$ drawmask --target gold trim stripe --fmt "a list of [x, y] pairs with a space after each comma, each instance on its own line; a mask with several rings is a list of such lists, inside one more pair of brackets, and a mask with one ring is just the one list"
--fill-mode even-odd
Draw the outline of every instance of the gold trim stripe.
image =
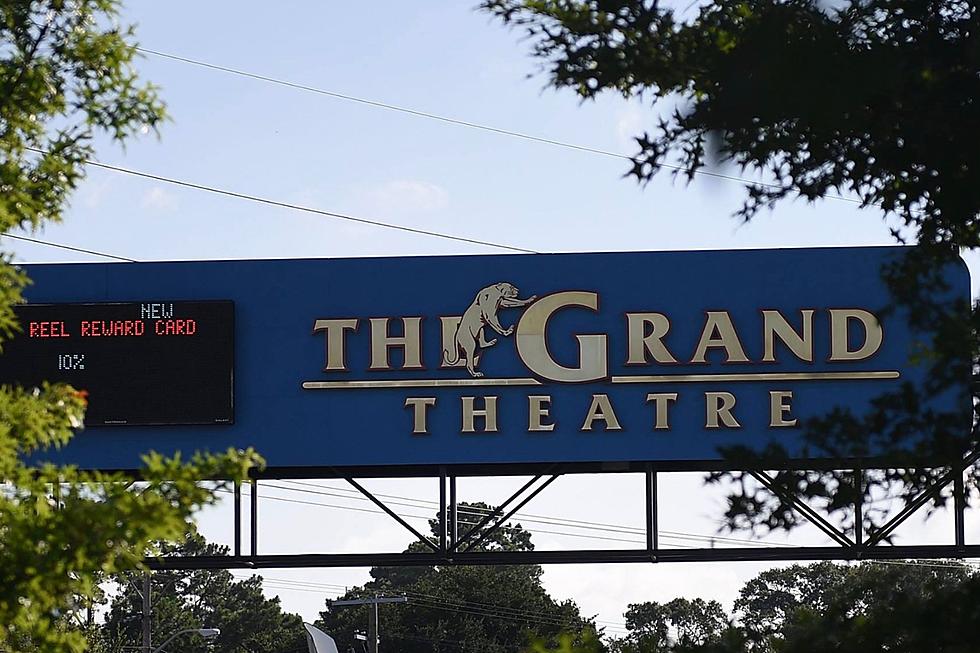
[[[738, 373], [612, 376], [610, 381], [615, 384], [637, 384], [720, 382], [783, 381], [843, 381], [895, 379], [900, 378], [900, 371], [868, 371], [866, 372], [808, 372], [786, 373]], [[544, 385], [534, 378], [461, 378], [453, 379], [362, 380], [342, 381], [303, 381], [302, 388], [310, 390], [453, 387], [535, 386]]]
[[364, 380], [342, 381], [307, 381], [302, 384], [303, 389], [368, 389], [391, 388], [457, 387], [492, 386], [538, 386], [543, 385], [538, 380], [531, 378], [464, 378], [460, 379], [424, 379], [402, 380]]
[[611, 378], [611, 383], [663, 383], [722, 382], [770, 381], [798, 381], [819, 380], [823, 381], [842, 380], [870, 380], [895, 379], [900, 377], [900, 373], [896, 371], [870, 371], [866, 372], [809, 372], [787, 373], [722, 373], [712, 374], [615, 376]]

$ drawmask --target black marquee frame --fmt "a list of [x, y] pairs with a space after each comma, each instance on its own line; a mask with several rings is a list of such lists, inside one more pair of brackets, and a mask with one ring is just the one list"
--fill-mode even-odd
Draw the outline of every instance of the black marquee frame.
[[[271, 469], [251, 477], [250, 516], [247, 552], [243, 547], [243, 501], [240, 482], [234, 488], [234, 543], [229, 556], [172, 556], [146, 559], [149, 570], [234, 569], [394, 566], [499, 565], [580, 563], [640, 563], [689, 562], [931, 559], [980, 557], [980, 544], [965, 543], [965, 515], [967, 504], [963, 477], [966, 469], [980, 458], [979, 450], [950, 465], [934, 467], [945, 470], [932, 485], [911, 500], [874, 533], [865, 533], [862, 524], [863, 506], [859, 495], [853, 506], [855, 527], [852, 534], [843, 531], [797, 496], [785, 492], [764, 469], [746, 470], [763, 486], [793, 506], [795, 510], [836, 543], [831, 546], [767, 546], [700, 548], [661, 548], [658, 536], [658, 474], [668, 472], [710, 471], [724, 468], [701, 464], [671, 465], [636, 463], [485, 465], [361, 468]], [[510, 551], [481, 551], [474, 548], [504, 524], [561, 475], [586, 473], [642, 473], [646, 479], [645, 547], [629, 549], [589, 549]], [[261, 481], [291, 478], [343, 479], [414, 536], [427, 545], [428, 551], [414, 552], [261, 554], [259, 546], [259, 490]], [[439, 489], [440, 523], [438, 538], [426, 537], [357, 481], [368, 478], [409, 478], [437, 479]], [[477, 524], [460, 532], [456, 485], [458, 477], [533, 476]], [[888, 540], [898, 526], [952, 484], [954, 521], [950, 544], [892, 545]], [[848, 469], [856, 479], [873, 466], [850, 460], [850, 464], [825, 464], [822, 469]], [[810, 463], [799, 469], [822, 468]]]

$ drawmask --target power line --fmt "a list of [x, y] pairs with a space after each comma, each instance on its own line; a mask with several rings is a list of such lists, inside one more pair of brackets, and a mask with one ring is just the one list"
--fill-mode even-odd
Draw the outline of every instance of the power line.
[[136, 170], [85, 159], [85, 164], [117, 172], [193, 189], [264, 204], [372, 226], [466, 243], [523, 253], [539, 253], [534, 250], [495, 242], [465, 237], [354, 216], [243, 193]]
[[[134, 49], [141, 53], [272, 84], [382, 109], [424, 118], [448, 124], [469, 128], [543, 144], [629, 161], [633, 161], [633, 157], [617, 152], [534, 135], [466, 120], [459, 119], [330, 90], [259, 74], [147, 48], [138, 47]], [[740, 177], [698, 168], [693, 174], [772, 188], [783, 188], [777, 184], [750, 180]], [[838, 195], [825, 195], [824, 198], [839, 200], [860, 204], [861, 200]], [[660, 167], [685, 172], [689, 169], [680, 165], [661, 163]]]
[[[764, 542], [753, 540], [703, 535], [661, 530], [657, 532], [662, 539], [700, 542], [713, 544], [737, 544], [753, 546], [778, 546], [791, 547], [791, 544]], [[543, 534], [586, 539], [619, 542], [633, 544], [641, 544], [646, 541], [638, 538], [628, 538], [550, 530], [541, 528], [523, 528], [507, 526], [500, 526], [503, 531], [517, 531], [524, 530], [533, 534]], [[276, 501], [374, 514], [385, 514], [380, 510], [313, 501], [309, 501], [266, 494], [262, 498]], [[564, 520], [557, 518], [543, 518], [553, 520], [543, 524], [592, 531], [603, 531], [624, 534], [644, 535], [646, 531], [613, 525], [611, 529], [598, 526], [578, 525], [572, 520]], [[313, 494], [324, 494], [346, 499], [357, 499], [361, 497], [349, 497], [287, 487], [265, 482], [263, 487]], [[465, 507], [458, 514], [467, 514], [481, 518], [488, 514], [473, 507]], [[431, 516], [400, 512], [400, 517], [428, 522]], [[675, 548], [696, 548], [691, 546], [675, 542], [670, 545]], [[459, 520], [461, 526], [475, 526], [477, 522]], [[524, 518], [528, 516], [518, 515], [514, 517], [526, 522], [534, 522], [539, 520]], [[229, 494], [232, 490], [218, 490]], [[423, 500], [407, 499], [421, 502]], [[410, 506], [420, 508], [424, 506]]]
[[[174, 178], [115, 165], [108, 164], [85, 158], [83, 164], [116, 172], [192, 189], [254, 202], [356, 223], [421, 235], [523, 253], [539, 253], [534, 250], [491, 241], [477, 239], [364, 218], [291, 203]], [[44, 150], [29, 147], [25, 149], [44, 154], [49, 153]]]
[[[500, 619], [546, 625], [569, 625], [574, 622], [574, 618], [565, 618], [550, 613], [483, 602], [460, 600], [393, 587], [389, 587], [385, 590], [408, 596], [414, 603], [426, 607], [448, 610]], [[306, 581], [298, 581], [286, 579], [276, 579], [261, 577], [264, 586], [268, 580], [272, 589], [293, 589], [301, 591], [317, 591], [311, 588], [322, 588], [324, 594], [336, 594], [342, 586], [346, 593], [348, 588], [344, 586]], [[625, 623], [595, 620], [594, 623], [607, 625], [617, 630], [626, 630]]]
[[137, 260], [125, 257], [107, 253], [49, 241], [12, 234], [8, 232], [2, 232], [2, 236], [13, 239], [70, 251], [83, 253], [126, 262], [138, 262]]
[[[518, 513], [514, 518], [526, 522], [596, 531], [603, 531], [624, 534], [645, 535], [645, 529], [622, 525], [522, 513]], [[659, 535], [666, 538], [716, 543], [733, 543], [745, 545], [792, 547], [789, 543], [767, 542], [731, 537], [702, 535], [678, 531], [658, 530]], [[340, 492], [350, 492], [353, 496], [296, 488], [266, 483], [270, 487], [298, 492], [302, 492], [355, 500], [366, 500], [357, 490], [328, 486], [323, 486], [297, 481], [288, 480], [283, 482], [309, 487], [326, 488]], [[376, 494], [380, 497], [395, 500], [388, 503], [414, 508], [438, 507], [438, 502], [396, 495]], [[489, 509], [470, 505], [458, 510], [459, 514], [467, 514], [482, 517], [493, 511]], [[418, 503], [426, 505], [415, 505], [399, 502], [398, 500]], [[639, 540], [621, 540], [632, 542]], [[572, 536], [577, 534], [566, 534]]]
[[[260, 498], [271, 500], [290, 503], [376, 514], [386, 514], [380, 510], [347, 506], [275, 496], [266, 494]], [[631, 539], [555, 531], [534, 528], [536, 529], [523, 529], [533, 533], [537, 533], [596, 540], [612, 541], [635, 544], [642, 543], [640, 539]], [[404, 513], [397, 513], [401, 518], [429, 521], [431, 517], [424, 515], [420, 515]], [[468, 522], [461, 520], [459, 525], [470, 526], [475, 526], [477, 522]], [[521, 530], [515, 527], [501, 526], [502, 530], [512, 531]], [[217, 490], [223, 493], [233, 493], [233, 490]], [[678, 548], [692, 548], [674, 544]], [[267, 487], [273, 487], [268, 484], [263, 484]]]

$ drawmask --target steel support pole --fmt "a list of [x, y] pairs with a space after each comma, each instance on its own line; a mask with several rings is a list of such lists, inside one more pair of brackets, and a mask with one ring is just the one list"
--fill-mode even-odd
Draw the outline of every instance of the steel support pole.
[[234, 556], [241, 556], [241, 528], [242, 524], [241, 513], [241, 482], [237, 480], [234, 483]]
[[955, 470], [953, 490], [954, 494], [954, 517], [955, 543], [957, 547], [965, 547], [965, 521], [966, 499], [964, 483], [964, 469], [957, 467]]
[[252, 556], [258, 556], [258, 486], [257, 479], [252, 479], [251, 482], [251, 545], [250, 551]]
[[450, 475], [449, 484], [450, 501], [449, 511], [450, 515], [449, 526], [449, 549], [454, 551], [458, 543], [458, 513], [456, 477]]
[[646, 500], [646, 540], [647, 550], [652, 553], [659, 549], [658, 528], [658, 499], [657, 472], [653, 469], [652, 465], [647, 465], [645, 474]]
[[854, 470], [853, 479], [855, 492], [854, 505], [855, 524], [854, 525], [854, 541], [856, 546], [861, 547], [863, 543], [863, 495], [864, 475], [862, 469], [858, 468]]
[[368, 647], [370, 653], [378, 653], [379, 645], [378, 618], [378, 602], [374, 601], [369, 607]]
[[447, 553], [447, 538], [448, 524], [446, 487], [447, 479], [445, 467], [440, 467], [439, 486], [439, 548], [441, 552]]
[[142, 577], [142, 607], [141, 622], [142, 644], [141, 649], [142, 653], [151, 653], [152, 649], [151, 626], [152, 611], [151, 594], [151, 576], [150, 572], [145, 572]]

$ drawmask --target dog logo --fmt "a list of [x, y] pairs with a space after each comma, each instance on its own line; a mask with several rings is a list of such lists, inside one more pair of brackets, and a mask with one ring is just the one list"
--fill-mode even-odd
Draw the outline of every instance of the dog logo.
[[536, 295], [526, 299], [519, 299], [519, 291], [512, 283], [500, 282], [482, 289], [476, 295], [473, 301], [463, 314], [456, 329], [454, 340], [454, 351], [444, 350], [444, 364], [452, 366], [459, 363], [462, 355], [465, 359], [466, 369], [473, 378], [483, 377], [483, 373], [476, 369], [479, 350], [493, 346], [497, 341], [497, 337], [487, 341], [484, 334], [485, 327], [489, 326], [501, 336], [506, 337], [512, 334], [514, 326], [505, 328], [500, 324], [498, 314], [500, 309], [526, 306], [538, 299]]

